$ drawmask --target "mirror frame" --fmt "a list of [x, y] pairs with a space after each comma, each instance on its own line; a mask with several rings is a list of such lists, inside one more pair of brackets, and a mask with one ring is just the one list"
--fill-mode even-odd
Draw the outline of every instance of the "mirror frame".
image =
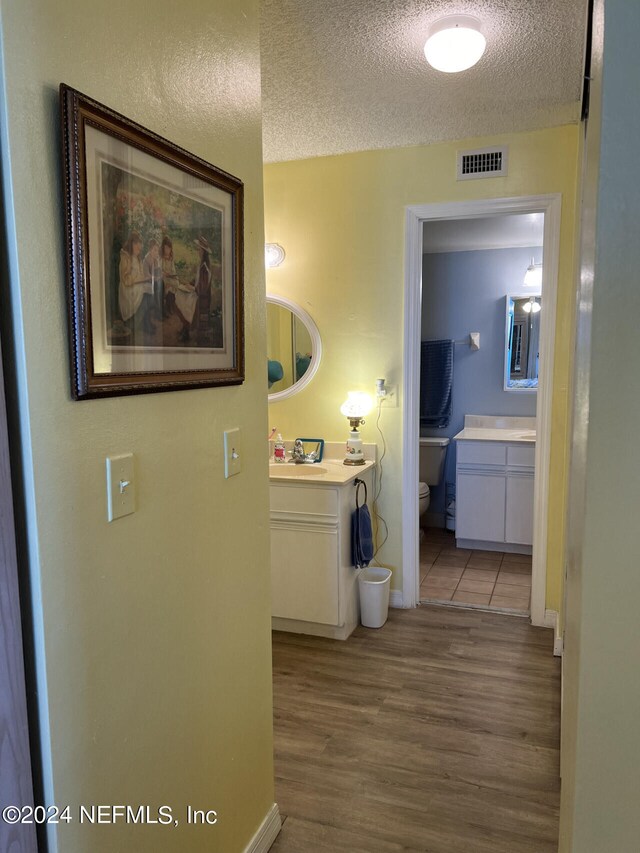
[[267, 294], [265, 302], [278, 305], [291, 311], [305, 326], [310, 336], [312, 344], [312, 357], [310, 366], [302, 377], [287, 388], [280, 391], [268, 393], [268, 403], [274, 403], [288, 398], [302, 390], [311, 382], [319, 367], [322, 354], [322, 345], [319, 331], [314, 321], [306, 311], [288, 298], [272, 294]]
[[529, 299], [533, 297], [537, 299], [542, 299], [542, 292], [532, 292], [530, 293], [507, 294], [505, 298], [505, 341], [504, 339], [505, 353], [503, 375], [503, 390], [508, 393], [529, 394], [537, 394], [539, 388], [539, 384], [534, 387], [509, 387], [508, 383], [510, 376], [510, 357], [509, 338], [510, 300], [523, 299]]

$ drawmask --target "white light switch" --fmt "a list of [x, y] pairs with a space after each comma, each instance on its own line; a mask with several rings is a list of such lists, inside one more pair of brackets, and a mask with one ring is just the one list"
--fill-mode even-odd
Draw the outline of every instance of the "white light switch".
[[239, 428], [224, 431], [225, 476], [226, 479], [241, 472], [242, 468], [242, 457], [241, 432]]
[[133, 454], [125, 454], [106, 458], [108, 519], [109, 522], [121, 517], [135, 512], [135, 498], [134, 459]]

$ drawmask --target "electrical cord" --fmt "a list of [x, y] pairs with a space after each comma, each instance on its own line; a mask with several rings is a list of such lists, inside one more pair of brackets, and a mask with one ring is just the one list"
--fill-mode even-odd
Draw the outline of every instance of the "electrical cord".
[[383, 475], [383, 468], [382, 463], [386, 454], [386, 441], [383, 433], [380, 427], [380, 421], [382, 405], [384, 397], [380, 397], [378, 401], [378, 411], [376, 421], [376, 427], [382, 439], [382, 453], [379, 462], [375, 469], [375, 482], [373, 504], [374, 515], [379, 529], [381, 524], [384, 528], [384, 537], [381, 543], [375, 548], [374, 557], [375, 558], [388, 539], [389, 532], [387, 523], [378, 510], [378, 500], [382, 491]]

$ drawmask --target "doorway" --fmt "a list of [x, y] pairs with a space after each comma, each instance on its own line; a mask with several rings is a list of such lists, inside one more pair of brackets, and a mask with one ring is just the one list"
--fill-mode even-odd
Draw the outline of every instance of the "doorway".
[[549, 625], [549, 616], [545, 610], [546, 580], [547, 502], [549, 475], [552, 387], [561, 201], [558, 195], [410, 206], [406, 210], [405, 285], [404, 321], [403, 466], [403, 584], [402, 603], [404, 607], [416, 607], [420, 598], [418, 491], [421, 315], [423, 225], [440, 220], [466, 220], [517, 214], [540, 213], [544, 214], [544, 231], [543, 238], [545, 257], [542, 285], [545, 296], [545, 319], [540, 336], [539, 390], [537, 396], [537, 432], [535, 449], [534, 505], [531, 605], [531, 622], [536, 625]]

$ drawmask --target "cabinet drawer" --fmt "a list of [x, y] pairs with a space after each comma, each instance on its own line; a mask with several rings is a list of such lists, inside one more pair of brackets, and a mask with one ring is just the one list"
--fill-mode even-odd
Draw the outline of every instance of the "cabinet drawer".
[[506, 465], [506, 446], [502, 444], [490, 442], [458, 442], [456, 459], [458, 464]]
[[527, 467], [534, 468], [535, 458], [535, 446], [530, 446], [515, 445], [507, 447], [507, 464], [510, 466]]
[[283, 512], [302, 513], [312, 515], [326, 515], [337, 519], [338, 511], [338, 494], [336, 489], [319, 487], [315, 485], [311, 486], [295, 485], [280, 485], [270, 484], [270, 508], [272, 512]]

